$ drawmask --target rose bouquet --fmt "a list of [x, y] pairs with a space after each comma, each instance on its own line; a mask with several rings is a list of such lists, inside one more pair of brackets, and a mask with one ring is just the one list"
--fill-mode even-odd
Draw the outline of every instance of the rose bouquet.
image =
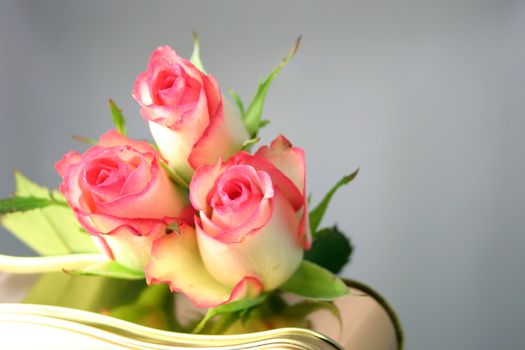
[[[153, 52], [145, 71], [138, 75], [132, 93], [151, 132], [154, 143], [132, 139], [127, 135], [125, 120], [120, 109], [111, 99], [109, 105], [115, 128], [96, 139], [75, 137], [90, 146], [85, 152], [69, 151], [54, 166], [62, 181], [58, 191], [45, 189], [16, 172], [16, 191], [14, 196], [0, 201], [0, 213], [3, 226], [42, 256], [29, 258], [0, 256], [0, 270], [23, 273], [59, 271], [62, 277], [81, 276], [101, 276], [108, 280], [137, 281], [120, 292], [135, 295], [130, 302], [117, 305], [106, 305], [98, 311], [140, 323], [165, 307], [164, 301], [174, 292], [182, 294], [197, 307], [209, 309], [203, 319], [194, 321], [193, 332], [219, 332], [206, 323], [211, 320], [244, 318], [262, 312], [265, 317], [289, 315], [276, 305], [286, 304], [279, 296], [281, 291], [313, 300], [303, 310], [313, 310], [315, 305], [330, 309], [330, 302], [349, 293], [346, 285], [335, 275], [348, 261], [352, 248], [347, 238], [335, 227], [320, 228], [321, 221], [335, 190], [354, 179], [358, 171], [341, 179], [311, 211], [306, 184], [305, 153], [280, 134], [270, 144], [257, 147], [259, 130], [269, 122], [261, 118], [265, 98], [271, 83], [296, 52], [299, 40], [281, 63], [260, 84], [251, 102], [245, 107], [237, 93], [231, 90], [232, 105], [224, 97], [215, 78], [206, 72], [201, 62], [197, 37], [191, 60], [184, 59], [168, 46], [159, 47]], [[173, 320], [157, 326], [177, 329]], [[145, 300], [150, 307], [144, 311]]]

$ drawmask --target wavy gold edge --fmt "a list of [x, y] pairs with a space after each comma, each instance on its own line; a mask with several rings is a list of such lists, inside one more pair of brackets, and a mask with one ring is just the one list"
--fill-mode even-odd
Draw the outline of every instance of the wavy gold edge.
[[279, 348], [320, 350], [329, 349], [343, 349], [337, 342], [315, 331], [299, 328], [283, 328], [260, 332], [235, 335], [198, 335], [165, 331], [150, 328], [96, 313], [68, 308], [43, 305], [12, 303], [14, 304], [0, 304], [0, 321], [27, 323], [56, 328], [84, 335], [111, 343], [117, 344], [124, 347], [129, 346], [134, 349], [164, 349], [168, 346], [175, 349], [184, 349], [189, 347], [238, 349], [259, 348]]
[[[101, 314], [69, 308], [55, 306], [14, 303], [0, 304], [0, 321], [7, 321], [29, 323], [44, 326], [52, 326], [56, 328], [87, 335], [95, 339], [105, 340], [111, 343], [112, 336], [119, 337], [117, 344], [121, 345], [130, 343], [133, 349], [161, 349], [168, 346], [181, 349], [190, 347], [242, 349], [255, 347], [260, 348], [273, 347], [303, 349], [343, 349], [336, 341], [316, 331], [300, 328], [282, 328], [260, 332], [235, 335], [197, 335], [159, 330], [139, 325]], [[367, 285], [359, 281], [348, 279], [342, 279], [351, 288], [359, 290], [374, 299], [383, 309], [392, 323], [397, 341], [398, 349], [403, 349], [404, 337], [400, 321], [394, 310], [383, 296]]]

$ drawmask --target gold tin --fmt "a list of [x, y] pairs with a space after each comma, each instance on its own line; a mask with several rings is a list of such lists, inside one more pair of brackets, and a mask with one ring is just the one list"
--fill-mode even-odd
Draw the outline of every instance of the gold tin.
[[312, 329], [294, 328], [280, 328], [267, 331], [234, 335], [197, 335], [164, 331], [131, 323], [97, 313], [51, 305], [23, 304], [21, 301], [37, 280], [37, 276], [0, 274], [0, 343], [2, 349], [102, 349], [106, 350], [129, 349], [246, 349], [300, 349], [323, 350], [337, 349], [358, 350], [393, 350], [402, 348], [403, 336], [398, 318], [385, 299], [369, 287], [359, 282], [351, 280], [345, 280], [351, 291], [350, 295], [335, 301], [341, 315], [341, 324], [327, 312], [315, 312], [309, 319]]

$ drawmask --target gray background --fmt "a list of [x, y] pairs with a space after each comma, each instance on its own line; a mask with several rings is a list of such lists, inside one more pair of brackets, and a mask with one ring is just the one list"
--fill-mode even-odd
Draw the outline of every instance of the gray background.
[[[406, 331], [408, 349], [522, 349], [525, 323], [524, 232], [525, 71], [525, 3], [521, 1], [363, 1], [336, 2], [262, 1], [185, 2], [93, 1], [3, 1], [0, 6], [0, 195], [5, 198], [13, 188], [11, 170], [16, 167], [36, 181], [52, 187], [59, 183], [52, 164], [68, 150], [83, 147], [68, 138], [72, 133], [95, 137], [111, 127], [106, 101], [113, 96], [127, 115], [132, 137], [149, 137], [130, 92], [136, 75], [143, 70], [154, 47], [168, 43], [186, 58], [191, 54], [191, 30], [200, 32], [204, 63], [224, 87], [235, 87], [247, 101], [255, 90], [257, 81], [278, 63], [298, 34], [305, 36], [299, 53], [271, 88], [264, 114], [273, 121], [263, 132], [264, 142], [281, 132], [307, 151], [309, 189], [317, 200], [341, 175], [361, 166], [360, 178], [337, 194], [325, 223], [337, 222], [352, 237], [357, 250], [344, 275], [365, 281], [380, 290], [398, 311]], [[0, 237], [1, 253], [24, 254], [31, 253], [3, 231]]]

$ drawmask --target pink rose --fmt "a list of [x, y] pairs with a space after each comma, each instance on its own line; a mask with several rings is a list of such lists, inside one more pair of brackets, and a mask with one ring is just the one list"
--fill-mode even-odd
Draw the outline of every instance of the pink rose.
[[190, 201], [198, 213], [195, 219], [196, 230], [188, 226], [178, 234], [167, 235], [154, 242], [150, 262], [146, 268], [146, 276], [149, 283], [165, 282], [169, 284], [172, 290], [184, 293], [198, 306], [211, 307], [249, 295], [253, 295], [278, 288], [292, 276], [303, 258], [303, 250], [310, 246], [310, 234], [308, 230], [307, 203], [305, 193], [305, 165], [303, 149], [292, 147], [286, 138], [280, 136], [268, 147], [262, 147], [254, 156], [242, 151], [223, 163], [202, 166], [196, 172], [190, 184]]
[[248, 134], [238, 114], [231, 107], [225, 110], [220, 90], [216, 81], [211, 75], [205, 75], [189, 61], [178, 56], [170, 46], [163, 46], [156, 49], [151, 56], [147, 69], [137, 77], [132, 95], [141, 107], [141, 114], [148, 121], [154, 139], [172, 169], [184, 178], [189, 180], [194, 171], [201, 165], [214, 163], [220, 158], [226, 159], [238, 151], [243, 143], [248, 139]]
[[178, 219], [188, 205], [186, 198], [171, 182], [159, 164], [159, 155], [148, 143], [129, 139], [114, 131], [110, 131], [100, 137], [99, 144], [92, 147], [83, 154], [71, 151], [55, 164], [56, 171], [63, 179], [60, 189], [73, 209], [82, 226], [95, 237], [95, 240], [109, 257], [133, 269], [142, 270], [148, 261], [153, 240], [165, 234], [168, 225]]

